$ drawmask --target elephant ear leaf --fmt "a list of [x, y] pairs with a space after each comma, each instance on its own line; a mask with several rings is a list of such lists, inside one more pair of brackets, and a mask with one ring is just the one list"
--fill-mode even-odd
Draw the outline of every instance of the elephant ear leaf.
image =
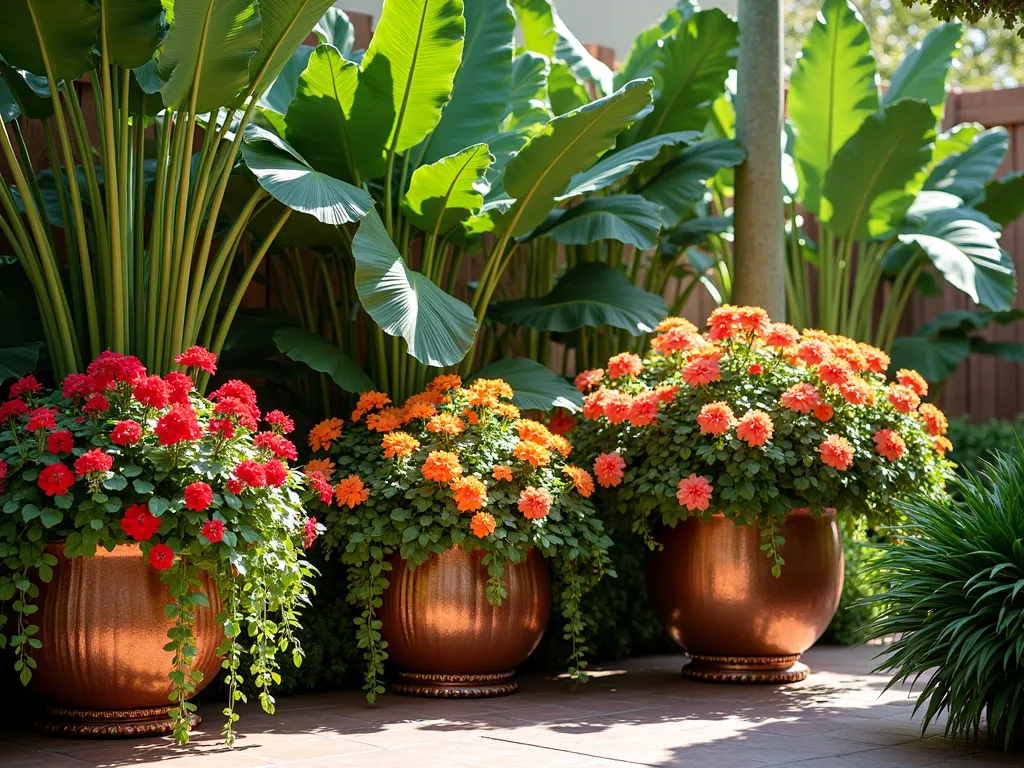
[[363, 372], [362, 367], [336, 346], [315, 332], [300, 327], [288, 327], [277, 330], [273, 335], [273, 339], [279, 351], [291, 360], [304, 363], [314, 370], [328, 375], [342, 389], [349, 392], [363, 392], [374, 388], [374, 382]]
[[24, 376], [36, 368], [42, 343], [36, 343], [14, 346], [0, 347], [0, 384], [9, 379], [16, 379]]
[[1000, 179], [992, 180], [987, 183], [985, 187], [984, 199], [979, 203], [975, 205], [976, 209], [990, 217], [996, 224], [1005, 227], [1024, 214], [1024, 171], [1019, 171], [1007, 175]]
[[948, 22], [936, 27], [910, 49], [891, 76], [889, 86], [881, 98], [881, 106], [885, 107], [903, 98], [908, 98], [925, 100], [933, 110], [938, 110], [940, 116], [946, 100], [945, 82], [955, 53], [959, 47], [963, 26], [956, 22]]
[[510, 385], [514, 392], [512, 402], [519, 408], [547, 411], [559, 407], [576, 413], [582, 405], [582, 397], [575, 387], [543, 365], [531, 359], [523, 358], [505, 358], [484, 368], [474, 375], [472, 379], [500, 378]]
[[662, 207], [662, 219], [665, 226], [670, 227], [675, 226], [705, 193], [707, 181], [723, 169], [734, 167], [743, 161], [745, 153], [741, 144], [733, 139], [720, 139], [711, 141], [704, 141], [693, 144], [664, 166], [653, 179], [639, 191], [643, 196]]
[[88, 0], [5, 0], [3, 4], [3, 19], [0, 23], [0, 56], [11, 66], [41, 76], [49, 73], [55, 81], [73, 81], [93, 66], [93, 52], [97, 45], [100, 20], [99, 10]]
[[395, 247], [376, 211], [372, 210], [360, 224], [352, 243], [352, 253], [356, 264], [354, 278], [356, 290], [363, 308], [385, 333], [405, 339], [410, 355], [422, 363], [435, 367], [446, 367], [460, 362], [472, 346], [477, 329], [475, 317], [469, 306], [443, 291], [425, 276], [409, 268]]
[[561, 278], [553, 290], [542, 297], [510, 300], [494, 304], [489, 313], [497, 321], [544, 331], [569, 332], [584, 327], [598, 327], [606, 325], [622, 329], [635, 336], [652, 331], [667, 314], [664, 298], [643, 290], [632, 283], [623, 273], [604, 262], [583, 262], [572, 269]]
[[412, 175], [409, 188], [402, 202], [403, 211], [412, 223], [435, 237], [448, 231], [479, 212], [489, 187], [486, 178], [487, 171], [494, 159], [489, 153], [486, 144], [477, 144], [429, 165], [420, 166]]
[[347, 14], [339, 8], [331, 7], [324, 14], [315, 26], [313, 30], [321, 44], [326, 43], [335, 47], [341, 55], [347, 57], [352, 51], [355, 41], [355, 35], [354, 28]]
[[973, 205], [983, 198], [986, 183], [993, 177], [1009, 149], [1009, 139], [1007, 130], [1000, 126], [978, 133], [973, 139], [968, 147], [962, 151], [950, 154], [937, 163], [928, 176], [924, 185], [925, 189], [943, 191], [957, 196], [964, 200], [966, 205]]
[[639, 195], [612, 195], [604, 197], [593, 197], [566, 210], [556, 210], [547, 223], [535, 232], [534, 236], [544, 236], [563, 244], [589, 244], [606, 240], [613, 240], [632, 245], [641, 250], [649, 250], [656, 246], [661, 227], [661, 207]]
[[573, 34], [559, 16], [551, 0], [513, 0], [523, 33], [526, 49], [541, 54], [552, 60], [564, 62], [577, 79], [592, 86], [599, 96], [606, 96], [613, 91], [613, 76], [609, 67], [591, 55]]

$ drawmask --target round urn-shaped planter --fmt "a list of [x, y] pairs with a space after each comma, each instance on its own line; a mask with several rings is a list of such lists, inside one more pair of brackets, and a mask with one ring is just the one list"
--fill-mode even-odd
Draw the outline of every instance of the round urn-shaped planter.
[[[62, 543], [47, 548], [58, 558], [50, 583], [41, 585], [38, 618], [42, 647], [34, 653], [38, 663], [30, 685], [46, 707], [46, 718], [38, 724], [45, 731], [58, 735], [108, 737], [148, 736], [172, 732], [168, 697], [175, 686], [168, 680], [174, 654], [164, 650], [172, 622], [166, 617], [165, 608], [171, 601], [169, 590], [135, 544], [119, 544], [110, 553], [99, 547], [93, 557], [65, 558]], [[198, 651], [196, 666], [204, 675], [199, 690], [214, 679], [221, 665], [216, 650], [223, 636], [222, 627], [214, 620], [221, 607], [217, 585], [204, 573], [200, 576], [211, 607], [198, 607], [194, 629]]]
[[551, 608], [551, 589], [547, 567], [539, 551], [532, 548], [523, 562], [507, 564], [505, 571], [507, 596], [500, 606], [493, 606], [486, 598], [488, 572], [481, 562], [484, 552], [454, 548], [436, 556], [412, 570], [397, 555], [392, 558], [392, 567], [380, 614], [383, 636], [398, 678], [391, 688], [397, 693], [438, 698], [477, 698], [508, 695], [519, 689], [513, 677], [515, 667], [524, 661], [537, 647], [545, 631]]
[[798, 659], [826, 630], [838, 607], [843, 584], [844, 566], [841, 533], [832, 509], [814, 517], [806, 510], [793, 510], [780, 529], [785, 542], [780, 551], [785, 562], [777, 579], [771, 572], [772, 562], [761, 549], [762, 539], [757, 525], [739, 525], [719, 515], [708, 521], [692, 517], [660, 532], [658, 539], [665, 549], [650, 554], [647, 573], [648, 589], [655, 612], [666, 630], [692, 660], [682, 669], [685, 676], [706, 681], [754, 683], [786, 683], [805, 679], [809, 669]]

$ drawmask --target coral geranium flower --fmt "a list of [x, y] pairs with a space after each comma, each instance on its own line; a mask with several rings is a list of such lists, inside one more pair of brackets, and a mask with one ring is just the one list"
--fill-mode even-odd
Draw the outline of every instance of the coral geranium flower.
[[460, 476], [452, 480], [449, 484], [449, 488], [453, 491], [457, 509], [461, 512], [475, 511], [483, 508], [487, 499], [487, 487], [480, 479], [474, 476]]
[[353, 421], [357, 421], [364, 415], [372, 411], [380, 409], [391, 403], [390, 397], [383, 393], [371, 390], [361, 394], [357, 402], [356, 407], [351, 416]]
[[544, 425], [536, 421], [528, 419], [518, 419], [513, 425], [521, 441], [532, 442], [545, 446], [547, 446], [552, 435], [549, 429]]
[[528, 519], [540, 519], [546, 517], [550, 510], [553, 500], [551, 495], [546, 489], [529, 486], [521, 492], [517, 506], [521, 513]]
[[936, 436], [934, 439], [934, 446], [936, 450], [940, 455], [944, 456], [948, 451], [952, 450], [953, 446], [950, 440], [943, 436]]
[[510, 467], [502, 465], [495, 465], [492, 470], [492, 477], [497, 481], [502, 481], [502, 480], [510, 482], [513, 480], [513, 475]]
[[518, 459], [528, 463], [534, 468], [547, 465], [550, 461], [551, 455], [549, 450], [543, 446], [533, 442], [526, 441], [522, 441], [517, 444], [513, 450], [513, 455]]
[[650, 343], [651, 349], [663, 355], [667, 355], [673, 352], [690, 350], [699, 343], [699, 339], [692, 331], [688, 331], [682, 327], [669, 329], [653, 338]]
[[883, 457], [891, 461], [897, 461], [902, 457], [906, 450], [906, 443], [899, 433], [890, 429], [880, 429], [873, 436], [876, 448], [876, 452]]
[[325, 480], [330, 481], [335, 471], [336, 467], [335, 463], [329, 459], [312, 459], [304, 466], [303, 471], [307, 476], [315, 472], [319, 472]]
[[809, 414], [821, 401], [820, 393], [812, 384], [801, 382], [790, 387], [781, 395], [780, 400], [782, 405], [798, 413]]
[[599, 455], [594, 462], [594, 472], [600, 485], [607, 488], [619, 485], [624, 475], [624, 470], [626, 465], [624, 460], [618, 452], [612, 453], [604, 453]]
[[873, 405], [875, 400], [874, 390], [866, 381], [856, 376], [852, 376], [847, 380], [839, 385], [838, 389], [843, 398], [849, 403], [853, 405], [862, 405], [864, 404]]
[[684, 318], [676, 316], [670, 316], [659, 322], [654, 331], [659, 333], [663, 333], [673, 329], [677, 329], [682, 330], [689, 334], [696, 334], [698, 331], [697, 327], [690, 321]]
[[547, 425], [549, 431], [557, 435], [564, 435], [571, 431], [575, 424], [575, 418], [563, 409], [557, 409], [555, 413], [550, 418]]
[[429, 453], [421, 469], [424, 478], [432, 482], [445, 483], [449, 482], [463, 471], [457, 455], [451, 452], [438, 450]]
[[721, 435], [728, 431], [734, 421], [734, 414], [726, 402], [716, 401], [703, 406], [697, 418], [698, 424], [702, 433], [714, 435]]
[[721, 380], [720, 366], [717, 361], [708, 357], [699, 357], [688, 362], [683, 369], [682, 376], [685, 383], [694, 387], [703, 386]]
[[890, 401], [899, 412], [904, 413], [910, 413], [916, 410], [920, 404], [920, 399], [916, 392], [907, 386], [899, 384], [890, 384], [888, 396]]
[[819, 454], [824, 463], [841, 471], [846, 470], [852, 462], [854, 454], [853, 448], [845, 438], [836, 434], [831, 434], [819, 445]]
[[477, 512], [470, 521], [470, 531], [477, 537], [482, 539], [493, 533], [496, 527], [496, 523], [494, 518], [490, 513], [482, 512]]
[[822, 361], [818, 367], [818, 374], [823, 382], [837, 387], [847, 382], [851, 377], [853, 373], [850, 364], [845, 360], [836, 356], [832, 356]]
[[899, 369], [896, 374], [897, 383], [908, 387], [921, 397], [928, 395], [928, 383], [916, 370], [906, 369]]
[[315, 425], [311, 430], [308, 437], [309, 446], [314, 451], [329, 450], [333, 441], [339, 439], [342, 433], [343, 421], [338, 418], [330, 418]]
[[368, 499], [369, 492], [358, 475], [351, 473], [348, 477], [339, 482], [335, 489], [335, 497], [339, 505], [354, 508]]
[[785, 323], [774, 323], [769, 325], [764, 335], [764, 339], [766, 344], [776, 349], [785, 349], [795, 346], [799, 341], [799, 332], [792, 326]]
[[935, 437], [944, 435], [948, 428], [948, 420], [942, 411], [937, 407], [930, 403], [925, 403], [920, 406], [918, 413], [925, 420], [929, 434]]
[[696, 510], [703, 511], [708, 509], [712, 495], [713, 489], [707, 478], [693, 474], [679, 481], [676, 497], [680, 505], [685, 507], [691, 512]]
[[566, 464], [562, 468], [562, 472], [572, 479], [575, 490], [585, 498], [589, 498], [595, 490], [593, 477], [584, 469], [571, 465]]
[[641, 427], [646, 426], [652, 423], [656, 420], [660, 406], [660, 400], [659, 395], [656, 391], [652, 390], [639, 394], [633, 398], [627, 418], [632, 425], [636, 427]]
[[462, 380], [460, 376], [451, 374], [443, 374], [434, 378], [429, 384], [427, 390], [433, 392], [443, 392], [452, 389], [461, 388]]
[[405, 432], [397, 431], [385, 435], [382, 439], [382, 447], [386, 458], [393, 458], [397, 456], [403, 458], [407, 458], [412, 455], [414, 451], [420, 447], [420, 442], [411, 435]]
[[510, 403], [506, 403], [502, 402], [493, 408], [493, 412], [509, 420], [513, 421], [520, 418], [520, 412], [518, 408]]
[[414, 420], [431, 418], [438, 414], [435, 406], [429, 403], [423, 402], [417, 402], [409, 403], [407, 402], [404, 408], [405, 418], [406, 423]]
[[757, 447], [766, 444], [774, 434], [774, 426], [769, 414], [760, 410], [752, 410], [740, 419], [736, 428], [736, 434], [738, 438], [747, 442], [750, 447]]
[[366, 419], [366, 426], [368, 430], [384, 433], [399, 429], [405, 422], [405, 413], [402, 408], [388, 407], [374, 413], [369, 414]]
[[563, 458], [567, 458], [572, 453], [572, 445], [565, 437], [558, 435], [551, 435], [548, 448], [560, 454]]
[[816, 339], [805, 339], [799, 343], [796, 349], [795, 357], [807, 365], [815, 365], [821, 363], [829, 353], [829, 347], [823, 342]]
[[819, 420], [823, 422], [828, 422], [834, 414], [834, 409], [829, 403], [820, 403], [815, 405], [813, 409], [814, 416]]
[[633, 399], [628, 393], [612, 390], [606, 390], [602, 401], [603, 407], [603, 412], [605, 416], [611, 424], [619, 424], [627, 420], [630, 416], [633, 406]]
[[641, 359], [638, 355], [627, 352], [623, 352], [610, 358], [606, 368], [609, 378], [616, 379], [625, 376], [637, 376], [643, 371], [643, 364]]
[[605, 373], [604, 369], [592, 369], [583, 371], [576, 376], [574, 380], [574, 385], [581, 393], [586, 391], [601, 383]]

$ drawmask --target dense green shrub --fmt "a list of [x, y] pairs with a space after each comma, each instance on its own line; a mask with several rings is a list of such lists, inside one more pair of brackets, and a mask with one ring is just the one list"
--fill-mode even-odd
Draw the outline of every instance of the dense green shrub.
[[872, 558], [876, 556], [874, 537], [861, 530], [844, 532], [843, 544], [845, 561], [844, 585], [839, 606], [829, 626], [822, 637], [820, 642], [843, 645], [852, 645], [863, 641], [863, 636], [866, 626], [877, 613], [877, 607], [861, 602], [873, 594], [872, 586], [869, 582], [866, 573]]
[[880, 593], [872, 600], [882, 609], [868, 629], [872, 638], [897, 637], [886, 649], [879, 670], [893, 674], [895, 682], [924, 680], [916, 705], [925, 711], [923, 726], [947, 712], [946, 735], [966, 739], [978, 736], [984, 716], [989, 739], [1007, 749], [1024, 734], [1024, 447], [1011, 455], [999, 454], [984, 477], [972, 473], [953, 482], [951, 500], [920, 498], [897, 504], [908, 518], [902, 542], [885, 547], [871, 570], [871, 581]]
[[950, 420], [947, 436], [955, 447], [948, 457], [957, 464], [959, 473], [984, 471], [983, 462], [992, 458], [993, 454], [999, 452], [1014, 455], [1018, 452], [1018, 439], [1024, 432], [1024, 414], [1013, 420], [993, 420], [980, 424], [972, 424], [966, 416]]

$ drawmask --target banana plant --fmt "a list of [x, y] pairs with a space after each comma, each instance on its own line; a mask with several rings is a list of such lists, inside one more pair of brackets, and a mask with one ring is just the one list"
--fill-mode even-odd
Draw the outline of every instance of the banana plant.
[[[1013, 193], [1020, 180], [992, 181], [1009, 145], [1005, 129], [965, 124], [939, 134], [937, 122], [944, 109], [946, 76], [959, 46], [962, 29], [958, 23], [942, 24], [910, 50], [893, 74], [888, 89], [880, 90], [867, 27], [848, 0], [826, 0], [794, 66], [788, 97], [787, 154], [792, 165], [786, 202], [789, 224], [787, 290], [790, 319], [797, 325], [818, 327], [890, 348], [907, 304], [915, 290], [928, 289], [940, 277], [989, 311], [1004, 312], [1011, 309], [1017, 291], [1012, 258], [999, 244], [1000, 228], [1024, 213], [1024, 198]], [[801, 232], [801, 212], [814, 220]], [[880, 313], [875, 308], [887, 288]]]
[[[8, 0], [0, 30], [0, 148], [8, 168], [0, 185], [0, 230], [29, 279], [39, 306], [55, 375], [81, 370], [83, 364], [106, 348], [137, 355], [154, 372], [171, 370], [175, 354], [198, 342], [219, 348], [251, 281], [276, 235], [292, 213], [282, 209], [268, 232], [252, 249], [236, 280], [228, 280], [250, 219], [264, 210], [272, 197], [260, 188], [254, 189], [230, 223], [221, 217], [227, 186], [261, 97], [330, 6], [328, 0]], [[318, 211], [319, 216], [354, 222], [370, 209], [369, 196], [355, 186], [331, 191], [347, 201]], [[48, 169], [34, 167], [26, 144], [29, 125], [45, 140]], [[315, 178], [294, 178], [291, 185], [313, 195]], [[92, 111], [98, 140], [90, 137]]]
[[[559, 204], [540, 225], [521, 239], [529, 246], [525, 264], [527, 298], [513, 297], [491, 307], [491, 319], [507, 328], [523, 327], [526, 333], [502, 333], [508, 349], [519, 348], [547, 363], [552, 337], [576, 349], [576, 366], [589, 367], [619, 351], [641, 346], [644, 336], [669, 312], [664, 296], [672, 289], [672, 311], [677, 312], [700, 283], [705, 269], [690, 269], [688, 247], [702, 245], [709, 235], [721, 232], [720, 218], [698, 217], [696, 209], [709, 194], [708, 181], [742, 161], [743, 149], [734, 138], [714, 138], [704, 134], [713, 116], [712, 104], [724, 93], [728, 74], [735, 65], [738, 24], [720, 10], [700, 11], [692, 0], [683, 1], [639, 35], [626, 61], [613, 78], [613, 87], [638, 76], [654, 78], [653, 108], [638, 119], [590, 169], [574, 176], [556, 198]], [[549, 79], [548, 100], [552, 110], [570, 94], [585, 94], [594, 84], [580, 75], [568, 59], [562, 69], [578, 80]], [[557, 34], [557, 24], [547, 37], [524, 26], [527, 48]], [[531, 0], [516, 5], [547, 6], [547, 0]], [[569, 373], [570, 356], [562, 357], [563, 373]], [[680, 289], [672, 281], [685, 273]]]
[[[297, 210], [301, 225], [279, 244], [319, 246], [320, 297], [296, 295], [305, 312], [305, 339], [292, 331], [277, 338], [281, 351], [325, 374], [345, 390], [352, 384], [335, 373], [364, 361], [373, 382], [398, 402], [422, 388], [439, 369], [457, 368], [467, 377], [491, 360], [491, 350], [478, 342], [479, 327], [521, 238], [541, 225], [575, 174], [585, 173], [651, 103], [652, 80], [640, 78], [556, 117], [536, 95], [547, 87], [551, 62], [545, 54], [514, 55], [515, 15], [506, 0], [386, 0], [372, 41], [358, 63], [326, 39], [311, 52], [283, 112], [280, 100], [257, 107], [257, 121], [246, 130], [242, 156], [253, 181], [282, 207]], [[335, 238], [322, 229], [321, 202], [292, 192], [290, 181], [297, 172], [329, 178], [365, 191], [371, 198], [370, 211], [357, 224], [330, 221]], [[579, 400], [573, 388], [538, 364], [505, 362], [503, 373], [516, 390], [548, 393], [548, 403]], [[471, 254], [480, 260], [479, 280], [467, 287], [459, 272], [464, 257]], [[301, 275], [303, 255], [294, 250], [289, 258], [292, 274]], [[272, 89], [287, 94], [288, 84]], [[347, 364], [339, 354], [354, 354]]]

